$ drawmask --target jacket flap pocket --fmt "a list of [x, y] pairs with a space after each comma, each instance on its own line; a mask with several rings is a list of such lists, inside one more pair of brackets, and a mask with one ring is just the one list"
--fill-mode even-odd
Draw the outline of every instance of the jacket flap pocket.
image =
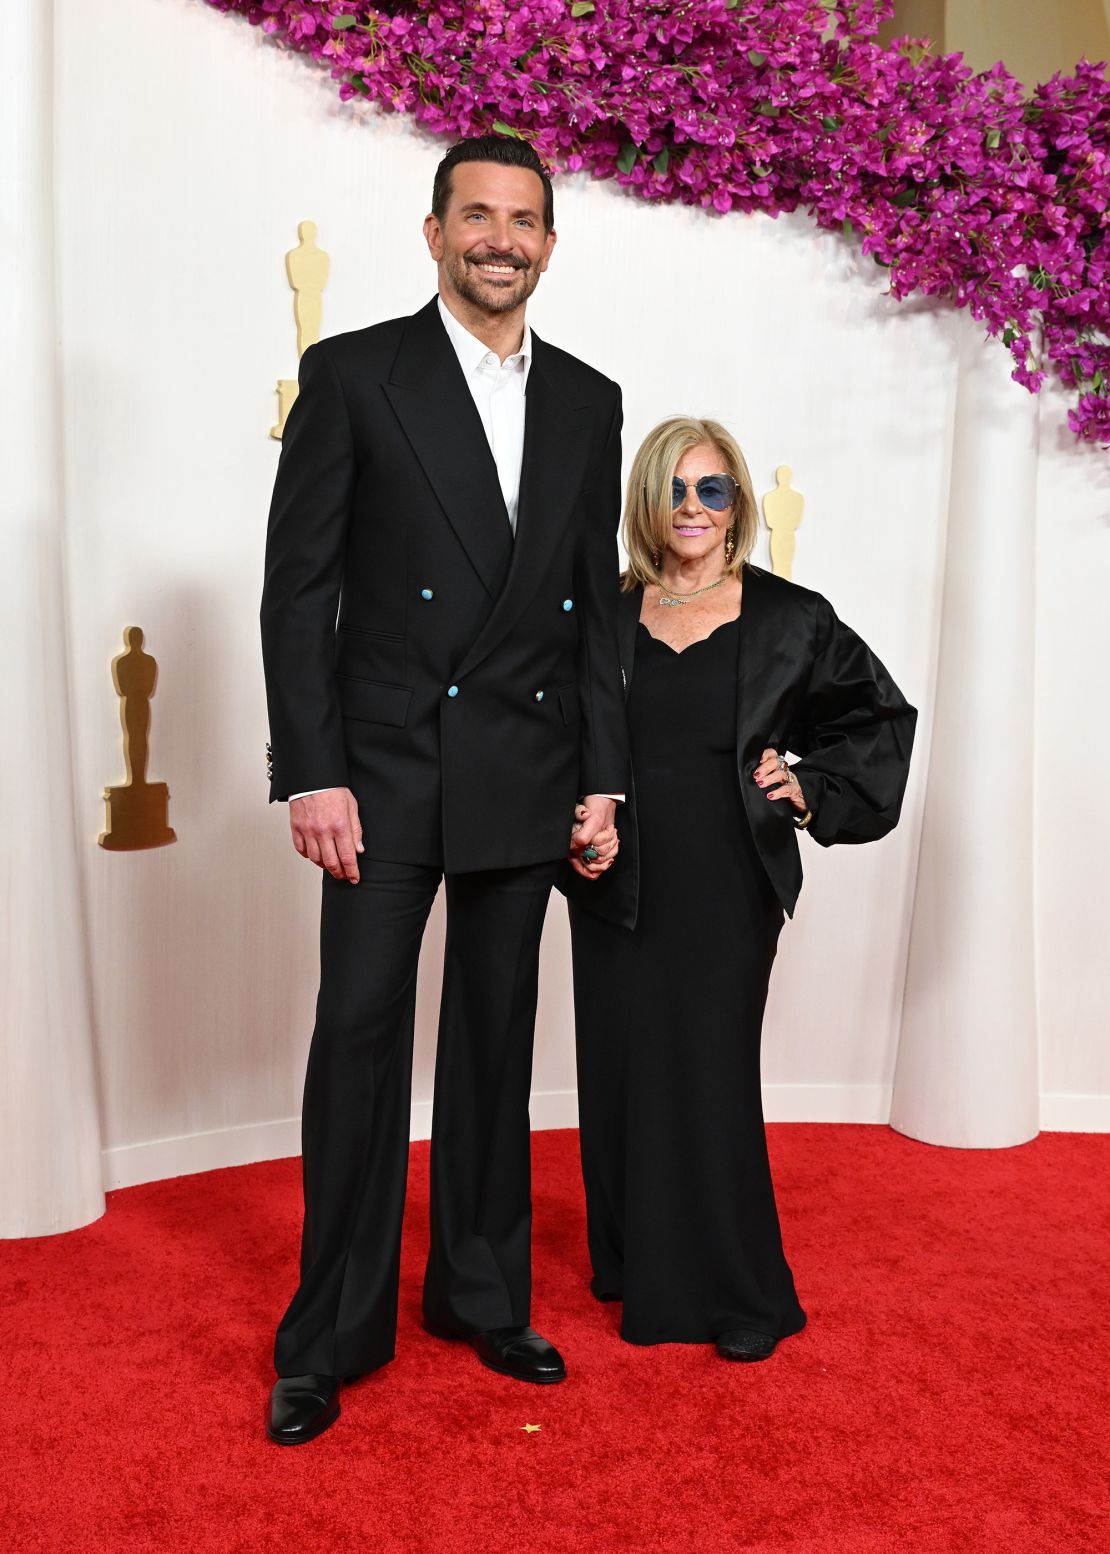
[[341, 674], [335, 677], [341, 710], [345, 717], [375, 722], [400, 727], [406, 724], [412, 693], [411, 688], [372, 681]]
[[576, 684], [571, 684], [560, 689], [557, 694], [560, 708], [564, 724], [570, 725], [578, 720], [580, 713], [579, 691]]

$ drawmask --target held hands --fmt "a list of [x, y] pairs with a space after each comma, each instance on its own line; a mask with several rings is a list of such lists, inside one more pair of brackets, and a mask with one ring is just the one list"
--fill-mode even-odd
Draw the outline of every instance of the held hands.
[[806, 813], [807, 806], [800, 782], [792, 770], [773, 748], [766, 748], [753, 774], [755, 783], [763, 789], [767, 798], [773, 802], [786, 799], [801, 813]]
[[359, 880], [357, 855], [363, 852], [362, 833], [355, 796], [346, 787], [328, 789], [291, 800], [288, 807], [293, 844], [300, 854], [329, 872], [334, 878], [357, 884]]
[[[616, 802], [601, 795], [589, 795], [575, 810], [575, 819], [572, 829], [569, 858], [572, 868], [586, 879], [596, 879], [611, 866], [619, 850], [619, 840], [615, 824]], [[582, 856], [588, 847], [598, 855], [588, 860]]]

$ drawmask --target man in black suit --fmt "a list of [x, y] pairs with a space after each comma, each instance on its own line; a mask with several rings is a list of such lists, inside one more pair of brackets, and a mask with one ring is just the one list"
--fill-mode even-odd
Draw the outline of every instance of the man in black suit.
[[337, 1418], [339, 1382], [387, 1363], [394, 1355], [401, 1223], [406, 1175], [415, 987], [420, 938], [442, 877], [448, 914], [431, 1151], [431, 1246], [424, 1284], [424, 1324], [434, 1335], [467, 1340], [487, 1366], [523, 1381], [558, 1382], [566, 1373], [558, 1352], [528, 1326], [530, 1291], [529, 1099], [539, 944], [549, 890], [570, 843], [580, 869], [604, 869], [616, 851], [615, 808], [626, 783], [627, 749], [616, 628], [621, 402], [617, 385], [529, 332], [524, 308], [555, 248], [551, 185], [532, 148], [494, 135], [458, 143], [440, 163], [424, 233], [439, 274], [438, 296], [416, 314], [322, 341], [303, 354], [299, 396], [287, 422], [270, 515], [261, 621], [270, 726], [271, 799], [288, 799], [294, 846], [323, 869], [321, 981], [303, 1105], [304, 1226], [300, 1285], [278, 1329], [268, 1435], [282, 1444], [311, 1440]]

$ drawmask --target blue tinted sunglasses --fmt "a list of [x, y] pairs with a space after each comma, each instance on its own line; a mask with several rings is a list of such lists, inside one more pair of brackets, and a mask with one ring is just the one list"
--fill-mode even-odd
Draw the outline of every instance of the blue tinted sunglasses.
[[[728, 473], [718, 473], [699, 477], [694, 486], [698, 500], [709, 511], [722, 512], [729, 508], [735, 500], [738, 482]], [[676, 475], [672, 479], [672, 507], [677, 510], [685, 501], [689, 483]]]

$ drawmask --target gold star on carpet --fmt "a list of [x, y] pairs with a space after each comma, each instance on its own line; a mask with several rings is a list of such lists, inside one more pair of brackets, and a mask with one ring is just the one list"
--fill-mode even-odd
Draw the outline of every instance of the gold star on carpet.
[[519, 1428], [528, 1433], [533, 1433], [541, 1431], [541, 1426], [538, 1424], [527, 1423]]

